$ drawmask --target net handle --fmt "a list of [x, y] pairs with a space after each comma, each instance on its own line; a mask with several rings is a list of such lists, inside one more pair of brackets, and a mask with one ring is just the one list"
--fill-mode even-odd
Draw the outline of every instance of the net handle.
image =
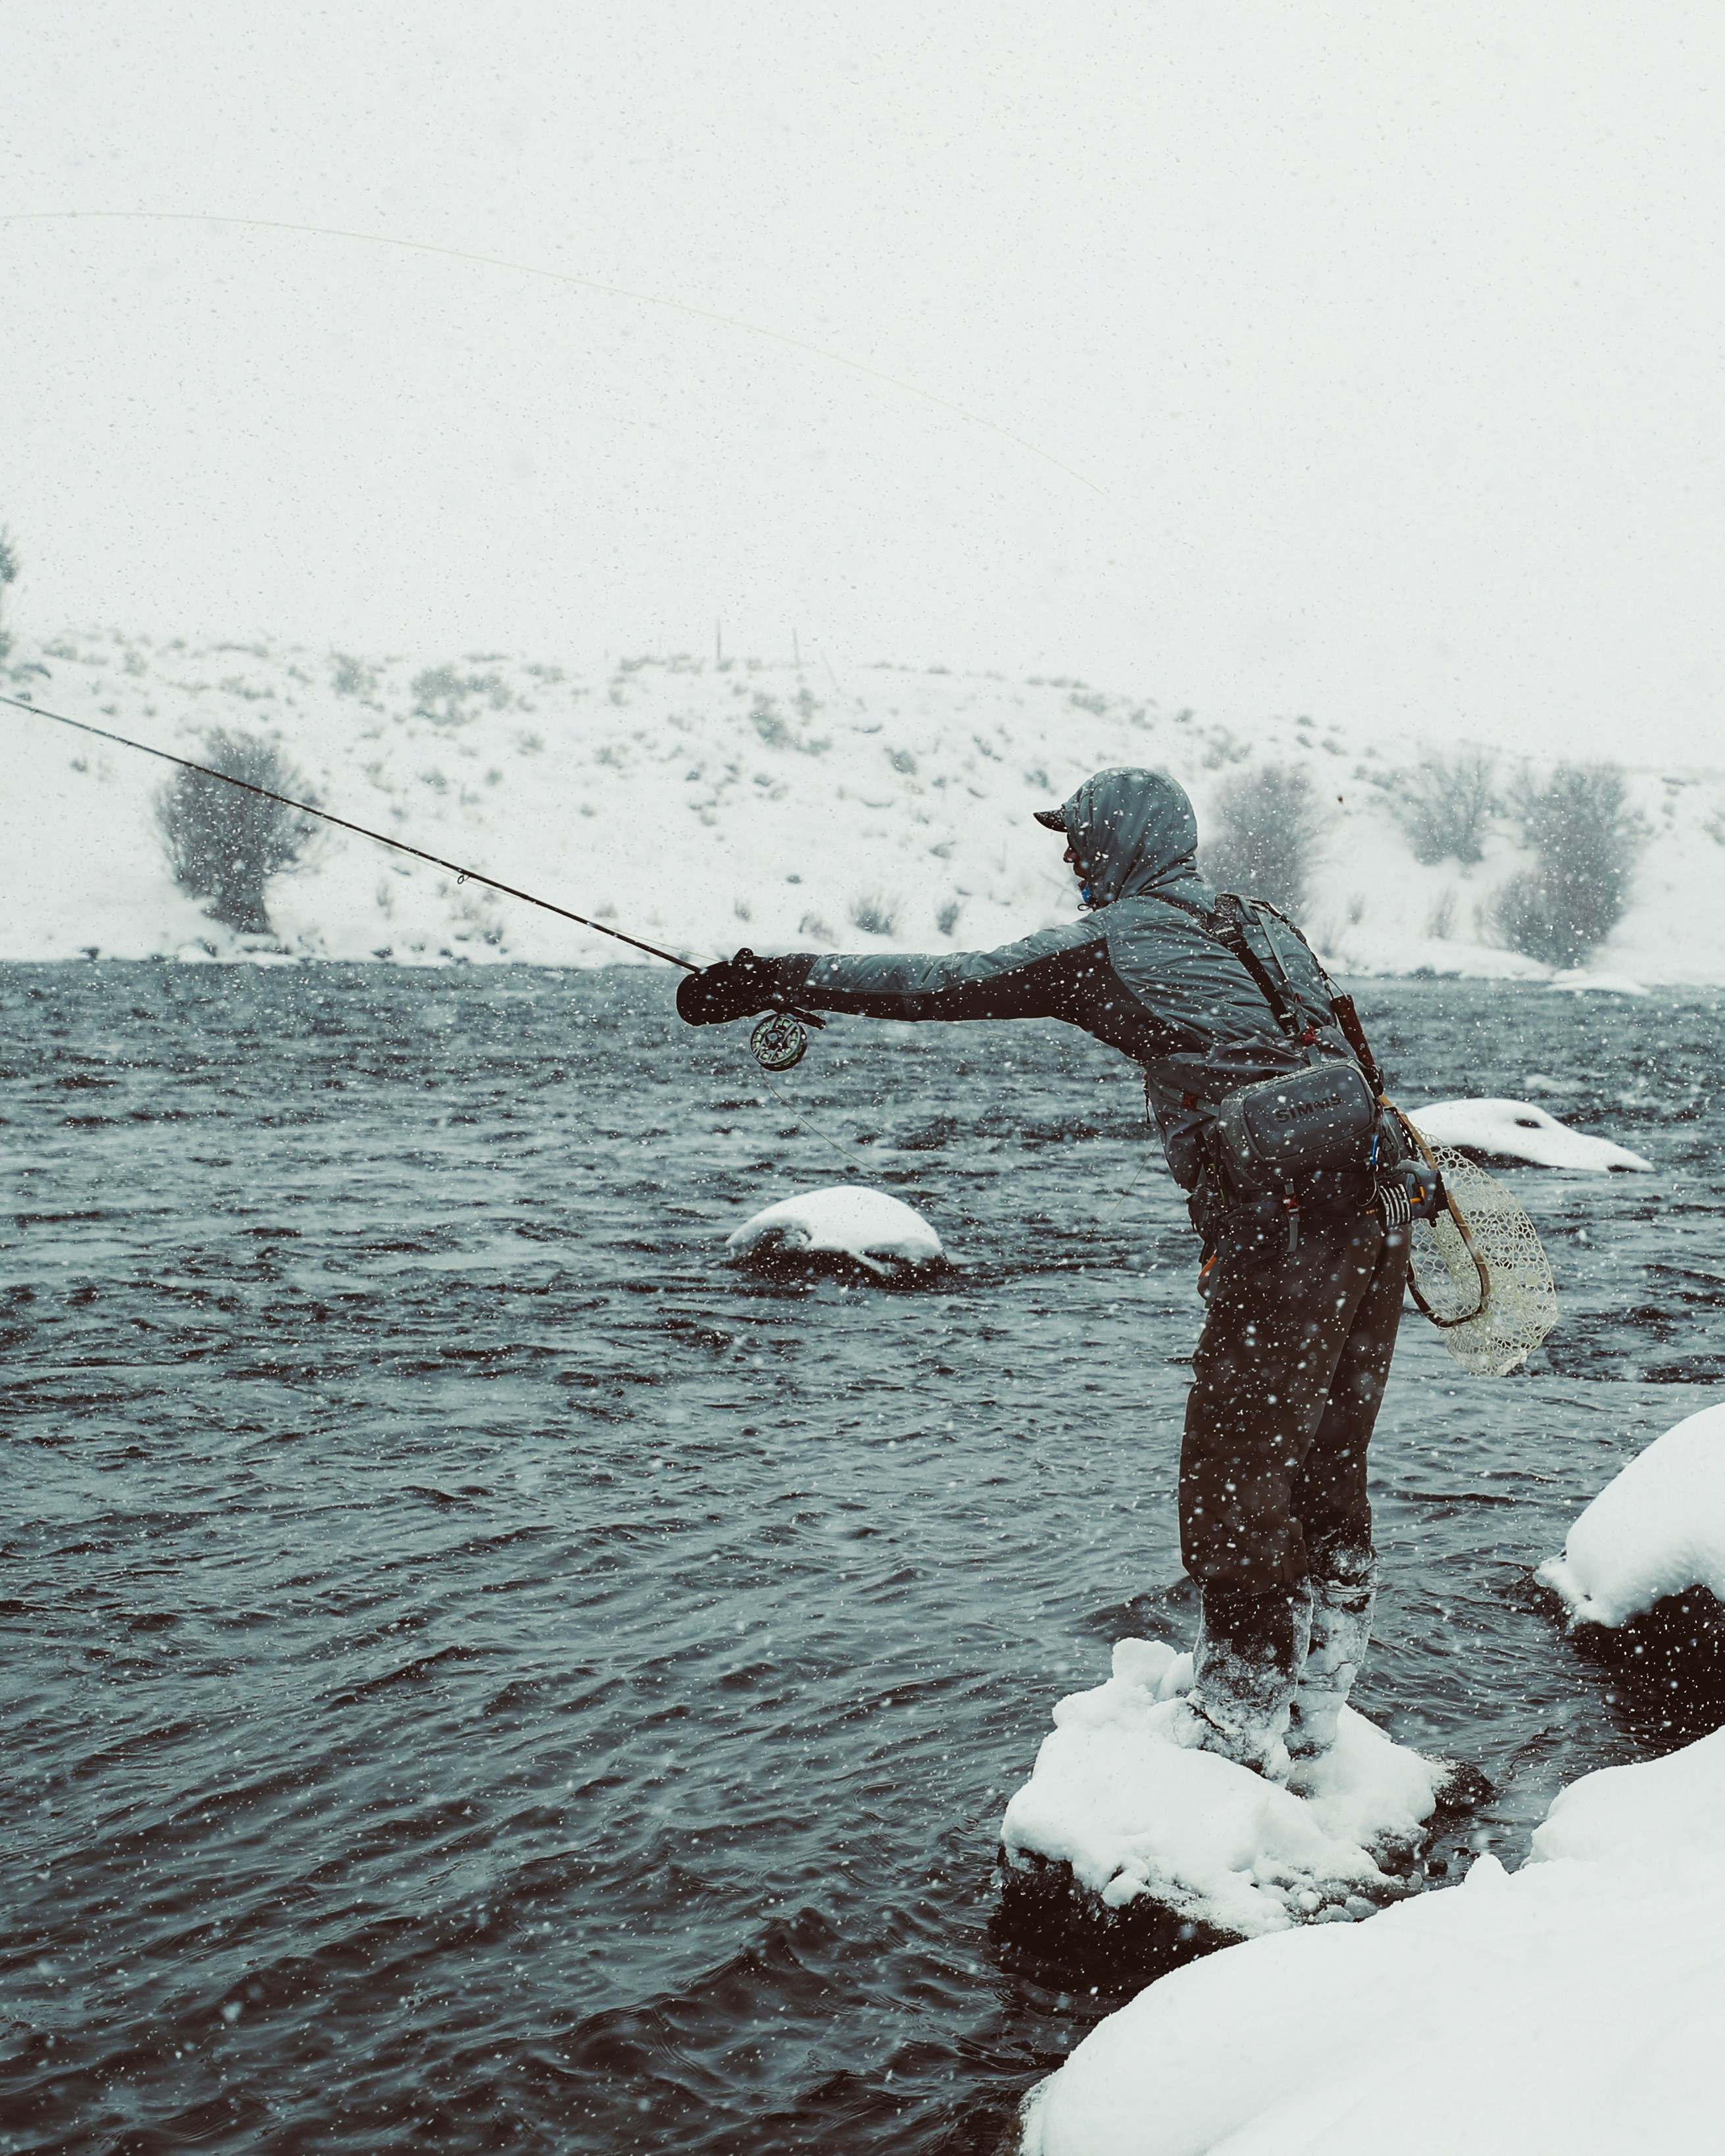
[[1430, 1146], [1414, 1125], [1386, 1096], [1379, 1095], [1380, 1104], [1390, 1111], [1439, 1179], [1446, 1207], [1476, 1270], [1480, 1284], [1480, 1297], [1476, 1310], [1460, 1317], [1439, 1317], [1422, 1296], [1409, 1266], [1407, 1286], [1418, 1309], [1431, 1323], [1443, 1330], [1472, 1322], [1484, 1315], [1490, 1298], [1491, 1286], [1489, 1274], [1475, 1242], [1468, 1223], [1454, 1199]]

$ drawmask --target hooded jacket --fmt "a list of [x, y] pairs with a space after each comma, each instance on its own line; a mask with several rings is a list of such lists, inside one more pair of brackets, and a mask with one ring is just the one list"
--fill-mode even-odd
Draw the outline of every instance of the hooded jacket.
[[[1206, 927], [1219, 896], [1196, 868], [1197, 823], [1186, 792], [1168, 775], [1147, 769], [1109, 769], [1084, 782], [1061, 807], [1068, 841], [1088, 872], [1089, 911], [1079, 919], [992, 951], [932, 954], [838, 955], [781, 961], [790, 993], [805, 1006], [891, 1020], [1053, 1019], [1077, 1026], [1136, 1060], [1145, 1070], [1146, 1092], [1174, 1178], [1189, 1191], [1198, 1189], [1204, 1170], [1203, 1139], [1214, 1102], [1235, 1086], [1297, 1067], [1307, 1058], [1291, 1044], [1245, 964]], [[1317, 1053], [1353, 1057], [1332, 1018], [1328, 982], [1302, 938], [1276, 915], [1244, 908], [1245, 937], [1312, 1034]]]

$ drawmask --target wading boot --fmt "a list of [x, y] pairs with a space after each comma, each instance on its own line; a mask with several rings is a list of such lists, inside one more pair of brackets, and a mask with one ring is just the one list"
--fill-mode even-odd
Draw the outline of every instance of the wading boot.
[[1297, 1770], [1322, 1757], [1334, 1743], [1340, 1714], [1363, 1661], [1368, 1644], [1378, 1575], [1376, 1559], [1368, 1553], [1350, 1561], [1342, 1576], [1316, 1572], [1312, 1579], [1312, 1613], [1308, 1648], [1292, 1702], [1286, 1746]]
[[1194, 1653], [1194, 1682], [1183, 1702], [1188, 1713], [1170, 1733], [1183, 1745], [1213, 1751], [1276, 1783], [1286, 1783], [1291, 1763], [1283, 1739], [1307, 1645], [1312, 1614], [1308, 1586], [1260, 1592], [1207, 1582], [1201, 1587], [1201, 1625]]

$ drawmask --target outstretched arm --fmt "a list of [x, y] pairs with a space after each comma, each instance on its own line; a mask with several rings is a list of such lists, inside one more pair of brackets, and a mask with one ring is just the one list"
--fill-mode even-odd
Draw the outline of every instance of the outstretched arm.
[[690, 977], [678, 989], [678, 1010], [692, 1024], [723, 1023], [780, 1003], [893, 1020], [1056, 1018], [1079, 1023], [1110, 968], [1104, 924], [1093, 916], [1050, 929], [994, 951], [932, 954], [795, 954], [765, 960], [747, 954]]
[[932, 954], [845, 954], [815, 957], [809, 963], [798, 992], [813, 1008], [886, 1019], [913, 1021], [1076, 1017], [1088, 986], [1110, 970], [1104, 924], [1094, 916], [1044, 931], [993, 951]]

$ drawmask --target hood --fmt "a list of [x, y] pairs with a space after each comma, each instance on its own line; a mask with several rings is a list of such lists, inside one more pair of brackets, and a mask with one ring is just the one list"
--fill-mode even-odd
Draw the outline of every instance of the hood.
[[1213, 903], [1214, 895], [1198, 874], [1194, 859], [1198, 837], [1195, 814], [1184, 788], [1166, 774], [1152, 770], [1127, 768], [1103, 771], [1082, 783], [1061, 806], [1060, 817], [1070, 844], [1088, 870], [1093, 908], [1190, 880], [1202, 902]]

